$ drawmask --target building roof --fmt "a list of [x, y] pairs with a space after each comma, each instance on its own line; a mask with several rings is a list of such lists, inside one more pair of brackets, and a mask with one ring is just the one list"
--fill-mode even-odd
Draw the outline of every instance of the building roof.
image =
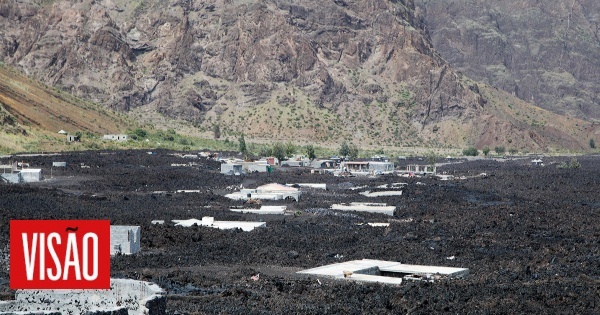
[[[310, 269], [300, 271], [297, 273], [310, 274], [320, 276], [326, 276], [338, 279], [342, 279], [385, 283], [394, 284], [400, 284], [403, 278], [409, 278], [413, 275], [421, 275], [431, 279], [431, 275], [438, 275], [448, 277], [462, 277], [468, 275], [469, 269], [463, 268], [436, 266], [414, 265], [403, 264], [398, 262], [367, 259], [362, 259], [332, 264]], [[378, 271], [399, 275], [397, 276], [406, 275], [409, 277], [400, 277], [377, 275], [372, 275], [374, 268]]]
[[373, 162], [362, 162], [352, 161], [348, 161], [346, 162], [342, 162], [343, 164], [348, 165], [367, 165]]
[[298, 191], [298, 189], [291, 187], [290, 187], [276, 183], [270, 183], [272, 184], [268, 184], [257, 187], [256, 190], [265, 191], [288, 191], [293, 192]]
[[38, 173], [42, 171], [42, 169], [23, 169], [21, 170], [20, 171], [20, 172], [25, 173]]

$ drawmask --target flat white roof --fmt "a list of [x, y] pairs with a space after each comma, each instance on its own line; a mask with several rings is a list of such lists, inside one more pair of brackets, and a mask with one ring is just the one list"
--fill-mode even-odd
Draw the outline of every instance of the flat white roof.
[[[402, 276], [407, 275], [428, 276], [437, 275], [449, 277], [462, 277], [468, 275], [470, 269], [462, 268], [437, 266], [415, 265], [403, 264], [398, 262], [366, 259], [337, 263], [310, 269], [300, 271], [297, 273], [331, 277], [337, 279], [345, 279], [361, 281], [372, 281], [393, 284], [397, 284], [401, 283]], [[378, 276], [378, 272], [398, 273], [397, 277]]]
[[360, 194], [368, 197], [372, 197], [391, 196], [401, 196], [402, 194], [402, 190], [395, 190], [391, 191], [384, 191], [372, 192], [368, 191], [362, 192]]
[[21, 169], [20, 172], [25, 173], [38, 173], [42, 171], [42, 169]]
[[300, 187], [306, 187], [320, 189], [325, 189], [326, 191], [326, 184], [324, 183], [298, 183], [294, 184], [286, 184], [286, 186], [292, 186], [296, 185]]
[[286, 209], [287, 209], [287, 206], [261, 206], [261, 208], [259, 209], [230, 209], [230, 211], [242, 213], [266, 214], [284, 214]]
[[394, 216], [393, 215], [396, 208], [395, 206], [389, 206], [378, 204], [372, 204], [364, 203], [366, 204], [356, 203], [349, 204], [335, 204], [331, 206], [331, 210], [352, 211], [358, 211], [376, 213], [380, 213]]
[[278, 192], [282, 191], [289, 192], [298, 192], [298, 189], [275, 183], [270, 183], [272, 184], [268, 184], [260, 186], [256, 188], [256, 191], [263, 192]]

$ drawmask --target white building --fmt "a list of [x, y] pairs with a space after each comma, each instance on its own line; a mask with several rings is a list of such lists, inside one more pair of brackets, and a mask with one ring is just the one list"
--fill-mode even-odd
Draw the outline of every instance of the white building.
[[138, 226], [128, 226], [110, 225], [110, 241], [111, 255], [122, 254], [135, 254], [141, 250], [140, 246], [141, 236], [141, 228]]
[[394, 171], [395, 167], [393, 162], [389, 162], [385, 161], [386, 162], [369, 162], [369, 170], [375, 173], [376, 174], [392, 174]]
[[103, 140], [123, 141], [125, 141], [129, 139], [127, 134], [109, 134], [103, 136]]
[[221, 172], [222, 174], [235, 175], [239, 175], [244, 174], [243, 167], [241, 164], [226, 163], [222, 163], [224, 164], [221, 164]]
[[42, 180], [43, 178], [42, 173], [42, 169], [23, 169], [21, 170], [20, 171], [20, 176], [23, 182], [37, 182]]

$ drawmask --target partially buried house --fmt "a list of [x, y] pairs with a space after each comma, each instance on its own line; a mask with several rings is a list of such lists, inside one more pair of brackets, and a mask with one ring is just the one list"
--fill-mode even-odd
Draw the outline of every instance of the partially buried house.
[[110, 239], [111, 255], [124, 254], [128, 255], [138, 253], [141, 249], [140, 244], [140, 240], [141, 230], [140, 226], [130, 226], [110, 225]]

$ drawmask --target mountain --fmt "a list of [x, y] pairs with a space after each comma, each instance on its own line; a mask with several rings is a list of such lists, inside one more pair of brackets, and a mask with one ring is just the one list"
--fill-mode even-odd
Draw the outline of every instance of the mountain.
[[364, 147], [399, 146], [462, 147], [469, 145], [504, 145], [525, 150], [582, 149], [587, 147], [588, 138], [595, 135], [596, 126], [577, 119], [568, 119], [540, 109], [465, 76], [444, 60], [433, 47], [422, 16], [416, 11], [412, 0], [323, 1], [301, 0], [234, 1], [228, 0], [191, 1], [187, 0], [157, 1], [91, 0], [77, 1], [24, 0], [0, 3], [0, 59], [24, 73], [69, 93], [128, 113], [143, 122], [162, 116], [189, 121], [207, 133], [217, 124], [225, 137], [244, 133], [252, 139], [270, 140], [275, 139], [336, 145], [344, 138]]
[[72, 96], [64, 92], [31, 79], [7, 67], [0, 64], [0, 151], [18, 151], [27, 150], [28, 143], [35, 143], [36, 147], [44, 148], [48, 150], [57, 149], [65, 145], [65, 136], [58, 133], [61, 129], [73, 134], [79, 132], [83, 133], [87, 132], [99, 135], [111, 133], [119, 133], [134, 126], [129, 120], [107, 109]]
[[472, 1], [462, 0], [415, 0], [416, 4], [425, 17], [424, 21], [430, 32], [433, 45], [446, 60], [460, 71], [474, 79], [495, 86], [531, 103], [554, 112], [598, 122], [600, 118], [600, 16], [600, 2], [593, 0], [562, 0], [550, 1], [528, 0], [507, 0], [503, 1], [483, 0]]

